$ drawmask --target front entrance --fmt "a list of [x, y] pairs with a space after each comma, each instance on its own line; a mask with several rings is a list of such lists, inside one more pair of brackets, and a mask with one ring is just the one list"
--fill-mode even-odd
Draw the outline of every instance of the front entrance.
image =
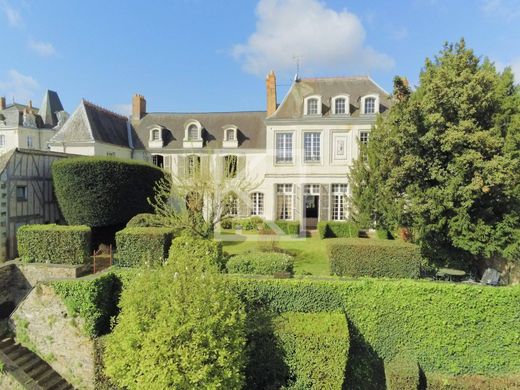
[[304, 229], [313, 229], [317, 227], [318, 220], [319, 216], [319, 185], [308, 184], [304, 186]]

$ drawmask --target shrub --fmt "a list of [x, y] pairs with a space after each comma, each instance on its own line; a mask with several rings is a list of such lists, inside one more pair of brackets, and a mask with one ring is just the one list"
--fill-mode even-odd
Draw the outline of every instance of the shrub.
[[352, 238], [350, 239], [334, 239], [327, 243], [327, 249], [330, 265], [331, 274], [340, 276], [359, 277], [365, 276], [376, 277], [411, 278], [416, 278], [420, 277], [421, 266], [424, 261], [417, 246], [410, 244], [397, 241]]
[[285, 234], [290, 235], [299, 235], [300, 231], [300, 223], [297, 221], [278, 220], [274, 222]]
[[240, 228], [247, 231], [257, 230], [263, 222], [262, 218], [257, 216], [253, 216], [248, 218], [226, 218], [221, 221], [221, 228], [226, 229], [238, 229]]
[[233, 223], [232, 218], [226, 218], [222, 220], [221, 219], [220, 226], [223, 229], [232, 229], [233, 225]]
[[268, 275], [272, 275], [278, 272], [287, 272], [291, 274], [293, 273], [293, 257], [287, 254], [275, 252], [250, 252], [246, 253], [238, 254], [229, 259], [227, 263], [227, 269], [229, 273], [253, 274]]
[[196, 238], [183, 235], [173, 240], [169, 253], [169, 261], [176, 261], [182, 258], [192, 258], [204, 264], [210, 264], [217, 267], [220, 271], [225, 268], [224, 259], [222, 251], [222, 246], [221, 242], [217, 241]]
[[394, 238], [391, 233], [387, 230], [376, 229], [376, 236], [378, 239], [393, 240]]
[[[112, 333], [107, 336], [104, 360], [107, 374], [118, 387], [129, 389], [165, 389], [169, 388], [182, 389], [237, 389], [243, 387], [245, 358], [245, 313], [241, 305], [217, 271], [210, 256], [201, 258], [197, 248], [214, 248], [198, 239], [188, 243], [196, 250], [189, 251], [182, 245], [183, 254], [178, 255], [172, 248], [170, 261], [160, 269], [143, 272], [132, 281], [122, 294], [120, 304], [121, 310]], [[173, 243], [178, 248], [180, 242], [186, 243], [177, 237]]]
[[118, 264], [124, 266], [129, 266], [154, 265], [161, 264], [167, 258], [172, 241], [173, 236], [173, 232], [171, 228], [150, 227], [130, 227], [122, 230], [116, 233], [117, 252]]
[[159, 217], [155, 214], [149, 213], [142, 213], [136, 215], [129, 220], [125, 227], [161, 227], [163, 226], [161, 222]]
[[58, 295], [62, 298], [71, 316], [80, 316], [84, 321], [84, 333], [91, 337], [98, 336], [108, 332], [110, 328], [110, 319], [118, 313], [117, 306], [122, 284], [116, 274], [110, 272], [90, 277], [72, 280], [50, 282], [50, 284]]
[[55, 161], [52, 166], [52, 172], [56, 196], [62, 212], [67, 222], [72, 225], [77, 224], [82, 224], [94, 227], [120, 225], [124, 225], [134, 216], [139, 213], [145, 213], [153, 210], [146, 199], [154, 195], [154, 184], [164, 176], [163, 170], [146, 163], [130, 160], [102, 157], [78, 157]]
[[82, 264], [90, 261], [90, 255], [91, 231], [88, 226], [63, 226], [51, 224], [49, 225], [25, 225], [20, 227], [17, 232], [17, 239], [18, 251], [20, 256], [24, 262], [38, 262], [42, 263], [47, 262], [59, 264]]
[[321, 239], [328, 238], [349, 238], [358, 237], [359, 233], [359, 229], [357, 225], [351, 222], [343, 221], [323, 221], [318, 223], [318, 228], [319, 234]]
[[417, 390], [419, 387], [419, 368], [417, 363], [411, 358], [397, 356], [385, 364], [385, 368], [386, 386], [387, 390]]

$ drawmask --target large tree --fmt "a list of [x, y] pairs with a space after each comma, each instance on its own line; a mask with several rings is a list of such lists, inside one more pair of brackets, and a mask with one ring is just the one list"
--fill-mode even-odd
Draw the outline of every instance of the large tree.
[[[520, 221], [520, 94], [509, 68], [499, 73], [491, 62], [479, 58], [461, 41], [455, 44], [446, 44], [441, 52], [432, 60], [427, 58], [417, 89], [412, 92], [397, 78], [394, 90], [395, 103], [386, 118], [381, 119], [373, 130], [368, 148], [368, 162], [361, 167], [359, 161], [351, 175], [355, 189], [364, 180], [367, 188], [358, 192], [365, 196], [370, 190], [372, 194], [370, 212], [380, 225], [392, 229], [399, 225], [411, 227], [425, 254], [434, 260], [475, 259], [499, 255], [511, 259], [519, 258]], [[354, 207], [361, 197], [354, 192]]]

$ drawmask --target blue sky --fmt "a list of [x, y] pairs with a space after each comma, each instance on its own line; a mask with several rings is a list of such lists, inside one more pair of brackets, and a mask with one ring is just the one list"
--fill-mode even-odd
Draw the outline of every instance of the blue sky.
[[390, 92], [394, 74], [405, 75], [415, 84], [425, 58], [438, 52], [445, 41], [456, 41], [462, 36], [478, 55], [489, 57], [501, 67], [511, 65], [520, 80], [520, 0], [409, 0], [405, 1], [275, 0], [173, 0], [169, 1], [71, 0], [34, 1], [26, 0], [0, 0], [0, 33], [2, 37], [2, 60], [0, 64], [0, 94], [20, 102], [32, 99], [38, 106], [46, 88], [58, 91], [66, 110], [72, 113], [82, 97], [115, 111], [128, 112], [132, 94], [138, 92], [146, 96], [149, 111], [225, 111], [265, 109], [265, 74], [272, 68], [277, 73], [280, 101], [296, 70], [294, 57], [300, 57], [302, 77], [368, 74]]

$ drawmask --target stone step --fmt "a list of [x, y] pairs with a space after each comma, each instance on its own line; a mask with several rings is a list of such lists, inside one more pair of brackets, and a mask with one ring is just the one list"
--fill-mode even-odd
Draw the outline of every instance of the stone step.
[[59, 382], [62, 378], [53, 370], [49, 370], [48, 374], [44, 376], [38, 380], [38, 384], [39, 384], [46, 389], [50, 388], [50, 387]]
[[28, 372], [27, 373], [30, 377], [37, 381], [43, 376], [45, 375], [49, 368], [45, 365], [43, 361], [40, 360], [36, 366], [35, 368]]

